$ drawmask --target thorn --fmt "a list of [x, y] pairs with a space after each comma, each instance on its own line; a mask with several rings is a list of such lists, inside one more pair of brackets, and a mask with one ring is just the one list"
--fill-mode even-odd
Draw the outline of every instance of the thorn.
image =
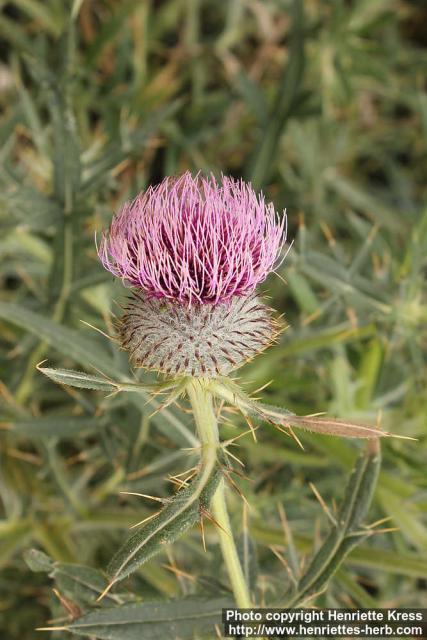
[[277, 508], [278, 508], [279, 516], [283, 530], [285, 543], [289, 546], [290, 544], [290, 540], [292, 540], [292, 536], [287, 518], [283, 505], [279, 502]]
[[291, 426], [289, 425], [288, 424], [288, 428], [292, 437], [296, 441], [300, 448], [304, 451], [304, 447], [299, 439], [296, 435]]
[[110, 398], [115, 396], [119, 394], [121, 390], [118, 388], [117, 388], [110, 393], [105, 396], [105, 398]]
[[[188, 482], [196, 475], [198, 471], [198, 467], [197, 466], [180, 474], [178, 474], [174, 476], [168, 476], [168, 480], [174, 484], [179, 486], [179, 489], [183, 487], [188, 486]], [[183, 476], [184, 474], [188, 473], [191, 472], [187, 477], [181, 480], [179, 476]]]
[[129, 527], [131, 529], [133, 529], [147, 522], [160, 514], [161, 510], [160, 510], [147, 517], [141, 521]]
[[371, 536], [374, 535], [378, 534], [382, 534], [392, 532], [397, 532], [401, 530], [399, 527], [392, 527], [388, 528], [374, 530], [369, 532]]
[[[233, 438], [227, 440], [223, 442], [223, 446], [227, 446], [234, 443], [237, 440], [248, 434], [253, 432], [259, 429], [259, 426], [253, 427], [253, 424], [250, 429], [245, 431], [238, 435]], [[255, 442], [257, 442], [255, 436], [254, 438]]]
[[314, 312], [307, 316], [302, 320], [302, 326], [306, 326], [311, 323], [315, 320], [322, 314], [323, 310], [319, 308], [314, 311]]
[[246, 498], [238, 486], [229, 475], [227, 472], [227, 479], [232, 486], [238, 494], [242, 499], [245, 505], [249, 506], [249, 504]]
[[119, 494], [124, 495], [129, 495], [141, 497], [153, 500], [159, 502], [164, 503], [166, 499], [164, 499], [146, 494], [134, 492], [120, 491]]
[[202, 507], [201, 509], [201, 513], [211, 521], [217, 528], [221, 529], [224, 533], [230, 537], [230, 536], [229, 532], [224, 529], [210, 513], [206, 509]]
[[370, 529], [393, 519], [393, 516], [387, 516], [389, 517], [385, 517], [376, 521], [371, 524], [365, 526], [366, 529]]
[[201, 535], [203, 548], [206, 554], [207, 550], [205, 537], [205, 533], [203, 520], [203, 516], [201, 516], [199, 520], [199, 524]]
[[305, 416], [304, 417], [310, 418], [323, 416], [326, 415], [326, 412], [318, 412], [316, 413], [308, 414]]
[[256, 479], [250, 477], [245, 474], [244, 474], [237, 470], [230, 467], [222, 467], [223, 473], [227, 474], [231, 474], [232, 473], [242, 479], [248, 482], [254, 483]]
[[249, 417], [250, 416], [245, 415], [244, 418], [249, 427], [252, 434], [253, 439], [255, 443], [257, 443], [256, 432], [256, 428], [254, 428], [254, 427]]
[[270, 421], [268, 421], [269, 423], [270, 424], [275, 428], [286, 435], [286, 436], [291, 437], [291, 436], [288, 430], [288, 426], [286, 426], [286, 429], [277, 424]]
[[313, 483], [309, 482], [309, 485], [314, 494], [321, 506], [323, 510], [332, 523], [335, 525], [337, 524], [336, 520], [330, 511], [326, 504], [321, 495]]
[[225, 448], [224, 449], [225, 454], [229, 456], [235, 460], [239, 464], [243, 467], [245, 467], [245, 465], [240, 459]]
[[109, 582], [109, 583], [97, 599], [96, 602], [100, 602], [107, 594], [111, 589], [115, 583], [114, 579], [113, 581]]
[[72, 601], [68, 599], [61, 595], [61, 594], [57, 589], [53, 588], [53, 593], [58, 599], [62, 606], [68, 614], [71, 619], [73, 620], [81, 615], [81, 609]]
[[336, 245], [336, 241], [330, 228], [325, 221], [320, 221], [320, 226], [323, 233], [330, 247], [334, 247]]
[[184, 480], [180, 480], [173, 477], [168, 477], [167, 480], [176, 486], [178, 486], [178, 490], [180, 490], [188, 486], [188, 481]]
[[279, 552], [274, 546], [269, 546], [269, 548], [273, 553], [279, 560], [286, 570], [290, 578], [294, 584], [295, 585], [297, 584], [297, 580], [292, 571], [285, 558]]
[[196, 578], [187, 572], [178, 568], [177, 566], [173, 565], [162, 564], [161, 566], [175, 574], [178, 577], [184, 577], [193, 581], [196, 580], [194, 579]]
[[259, 393], [262, 391], [274, 382], [274, 380], [272, 379], [260, 387], [254, 390], [253, 394]]
[[287, 287], [288, 283], [284, 277], [282, 276], [281, 275], [278, 271], [274, 271], [274, 273]]
[[114, 342], [118, 342], [116, 337], [112, 336], [109, 335], [100, 329], [94, 326], [88, 322], [80, 319], [80, 322], [86, 325], [92, 329], [96, 331], [108, 339]]
[[174, 475], [169, 477], [178, 478], [185, 475], [198, 470], [199, 469], [198, 465], [196, 465], [191, 468], [180, 473]]

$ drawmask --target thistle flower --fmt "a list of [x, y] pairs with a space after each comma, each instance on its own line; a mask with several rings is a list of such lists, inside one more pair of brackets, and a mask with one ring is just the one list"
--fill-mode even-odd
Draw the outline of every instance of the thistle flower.
[[198, 377], [222, 375], [245, 362], [267, 346], [278, 333], [277, 324], [265, 306], [259, 303], [254, 294], [256, 287], [277, 265], [286, 234], [286, 216], [280, 221], [271, 203], [266, 203], [262, 195], [257, 195], [249, 184], [224, 176], [219, 182], [213, 177], [194, 177], [188, 172], [178, 178], [166, 178], [157, 187], [152, 187], [124, 205], [103, 237], [98, 252], [104, 267], [137, 290], [121, 321], [120, 332], [123, 347], [128, 348], [136, 365], [170, 374], [187, 374]]

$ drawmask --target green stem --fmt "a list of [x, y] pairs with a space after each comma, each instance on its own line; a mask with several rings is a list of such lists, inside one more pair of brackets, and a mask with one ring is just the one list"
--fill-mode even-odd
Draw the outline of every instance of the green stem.
[[[225, 498], [225, 485], [222, 479], [214, 496], [211, 503], [212, 514], [218, 525], [219, 540], [223, 557], [229, 576], [237, 606], [241, 608], [251, 608], [251, 599], [240, 562], [232, 532], [230, 521], [227, 510]], [[202, 459], [204, 465], [212, 463], [212, 459], [217, 457], [217, 451], [220, 444], [216, 417], [213, 410], [212, 397], [205, 382], [200, 379], [191, 383], [187, 389], [201, 443]]]

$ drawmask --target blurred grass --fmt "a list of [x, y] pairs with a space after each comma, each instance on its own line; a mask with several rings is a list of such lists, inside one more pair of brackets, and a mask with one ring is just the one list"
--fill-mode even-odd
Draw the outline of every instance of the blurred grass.
[[[45, 574], [29, 572], [22, 551], [36, 545], [56, 561], [81, 563], [102, 569], [132, 524], [149, 514], [149, 506], [117, 494], [124, 490], [161, 494], [171, 491], [166, 475], [193, 466], [189, 454], [178, 449], [191, 443], [191, 418], [177, 409], [150, 419], [151, 409], [133, 396], [106, 399], [100, 394], [59, 388], [34, 370], [39, 361], [127, 376], [126, 356], [80, 321], [113, 332], [111, 316], [124, 292], [97, 263], [93, 233], [105, 227], [121, 202], [165, 175], [187, 170], [223, 172], [250, 179], [289, 214], [289, 234], [294, 243], [280, 275], [269, 279], [264, 289], [289, 325], [279, 344], [241, 372], [251, 390], [273, 379], [264, 394], [273, 402], [304, 414], [320, 411], [382, 424], [389, 430], [418, 438], [417, 442], [391, 441], [384, 444], [384, 464], [372, 519], [391, 518], [383, 527], [398, 527], [400, 531], [376, 535], [351, 554], [318, 605], [415, 606], [424, 603], [427, 576], [426, 379], [427, 307], [425, 289], [427, 238], [426, 136], [427, 124], [425, 7], [423, 2], [379, 0], [330, 1], [234, 0], [219, 5], [209, 0], [146, 2], [19, 0], [2, 2], [0, 62], [0, 227], [1, 330], [0, 547], [0, 631], [8, 640], [34, 638], [34, 627], [64, 614]], [[284, 435], [265, 427], [256, 446], [248, 437], [239, 441], [251, 482], [240, 483], [252, 507], [249, 524], [258, 547], [258, 589], [270, 600], [280, 599], [288, 576], [268, 546], [288, 554], [277, 504], [282, 502], [300, 555], [315, 548], [327, 522], [307, 483], [313, 482], [329, 505], [340, 498], [339, 490], [356, 454], [357, 445], [322, 436], [303, 435], [304, 451]], [[151, 561], [125, 588], [146, 596], [218, 593], [217, 551], [213, 534], [207, 525], [208, 555], [203, 554], [197, 530], [188, 536], [169, 554]], [[242, 505], [237, 495], [231, 498], [236, 529], [242, 528]], [[198, 580], [175, 576], [165, 566], [175, 563]], [[236, 427], [222, 426], [224, 437], [236, 434]]]

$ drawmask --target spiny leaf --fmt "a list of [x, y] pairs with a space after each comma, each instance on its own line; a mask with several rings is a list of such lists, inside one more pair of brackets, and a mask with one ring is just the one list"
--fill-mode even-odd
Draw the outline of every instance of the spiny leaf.
[[47, 628], [43, 630], [65, 630], [78, 635], [94, 637], [103, 640], [161, 640], [168, 638], [179, 638], [183, 640], [189, 640], [194, 638], [196, 633], [198, 638], [211, 638], [215, 637], [214, 625], [221, 623], [221, 609], [231, 605], [230, 599], [224, 598], [208, 599], [187, 598], [180, 600], [132, 604], [111, 608], [106, 608], [92, 612], [77, 619], [68, 625]]
[[117, 390], [117, 386], [107, 379], [77, 371], [65, 369], [55, 369], [38, 366], [38, 370], [55, 382], [68, 385], [73, 387], [100, 390], [110, 392]]
[[95, 432], [101, 429], [105, 426], [105, 422], [102, 418], [79, 416], [66, 416], [59, 415], [55, 416], [49, 415], [48, 416], [36, 417], [30, 419], [14, 420], [9, 423], [3, 423], [0, 427], [8, 429], [8, 433], [14, 434], [20, 436], [25, 436], [29, 438], [47, 438], [52, 437], [61, 438], [68, 438], [77, 436], [86, 433]]
[[347, 555], [353, 548], [370, 535], [370, 531], [361, 527], [364, 518], [368, 511], [377, 482], [381, 461], [379, 439], [367, 444], [365, 452], [358, 459], [349, 479], [344, 498], [335, 523], [332, 527], [328, 536], [310, 563], [297, 585], [292, 591], [286, 606], [293, 607], [300, 605], [316, 594], [325, 589], [328, 582], [331, 577]]
[[244, 415], [251, 415], [268, 422], [282, 425], [286, 427], [295, 426], [315, 433], [352, 438], [400, 437], [374, 427], [363, 425], [348, 421], [325, 417], [321, 418], [314, 416], [298, 416], [283, 408], [271, 406], [251, 399], [248, 395], [241, 391], [239, 387], [230, 380], [223, 379], [221, 383], [212, 383], [211, 388], [216, 395], [239, 408]]
[[200, 473], [193, 482], [178, 492], [161, 511], [158, 515], [150, 520], [144, 527], [129, 538], [114, 556], [109, 565], [108, 572], [111, 577], [110, 586], [132, 573], [142, 564], [162, 550], [164, 544], [173, 543], [200, 519], [200, 509], [208, 508], [211, 498], [215, 492], [222, 475], [220, 468], [216, 465], [211, 469]]
[[[105, 588], [107, 581], [105, 575], [93, 568], [78, 564], [61, 562], [54, 562], [48, 555], [41, 551], [33, 548], [24, 552], [24, 560], [32, 571], [48, 573], [51, 578], [55, 580], [57, 586], [60, 592], [66, 596], [78, 602], [87, 603], [95, 603], [100, 591]], [[109, 598], [121, 604], [122, 600], [118, 595], [111, 595]]]
[[128, 383], [118, 382], [83, 372], [65, 369], [56, 369], [38, 366], [39, 371], [54, 381], [61, 384], [65, 384], [69, 386], [111, 392], [127, 391], [134, 392], [158, 392], [165, 391], [169, 389], [175, 389], [176, 385], [175, 381], [156, 384]]

